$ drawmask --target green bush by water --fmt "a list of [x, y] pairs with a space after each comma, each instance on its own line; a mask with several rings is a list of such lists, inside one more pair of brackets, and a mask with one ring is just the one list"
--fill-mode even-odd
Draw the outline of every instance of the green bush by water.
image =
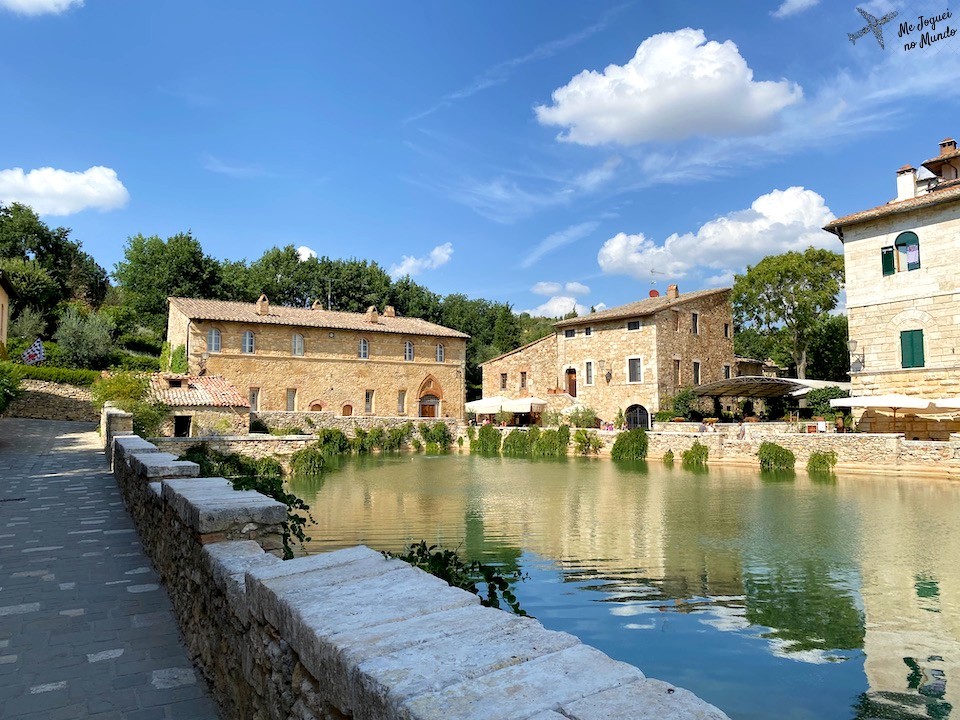
[[502, 455], [510, 457], [529, 457], [531, 453], [530, 432], [518, 429], [514, 429], [503, 439], [502, 448]]
[[664, 454], [662, 458], [663, 464], [667, 466], [673, 466], [675, 458], [674, 454], [671, 450], [667, 450]]
[[444, 450], [448, 449], [453, 441], [452, 435], [446, 423], [439, 421], [431, 425], [422, 422], [419, 427], [419, 433], [423, 442], [428, 444], [434, 443]]
[[325, 456], [322, 450], [315, 444], [297, 451], [291, 457], [291, 472], [295, 475], [305, 476], [318, 475], [323, 472], [326, 462]]
[[795, 466], [795, 454], [790, 450], [772, 442], [766, 441], [761, 444], [757, 454], [760, 461], [761, 470], [768, 471], [774, 471], [793, 470]]
[[[566, 442], [562, 431], [549, 429], [541, 432], [531, 446], [531, 455], [534, 457], [565, 457], [567, 453], [568, 440]], [[567, 429], [567, 440], [569, 436], [569, 429]]]
[[837, 463], [837, 455], [833, 450], [826, 452], [817, 452], [811, 453], [807, 463], [807, 472], [813, 474], [815, 473], [824, 474], [832, 472]]
[[617, 435], [611, 451], [611, 458], [616, 461], [628, 461], [645, 460], [648, 449], [649, 439], [645, 431], [641, 428], [635, 428], [631, 430], [622, 432]]
[[480, 427], [475, 441], [471, 443], [471, 454], [494, 455], [500, 452], [502, 438], [500, 432], [496, 426], [487, 424]]
[[694, 468], [702, 468], [707, 465], [709, 453], [709, 449], [706, 445], [702, 444], [696, 439], [690, 449], [683, 451], [682, 456], [682, 466], [687, 469]]
[[578, 428], [574, 434], [574, 445], [577, 453], [581, 455], [598, 454], [603, 445], [603, 443], [597, 433], [588, 431], [582, 428]]

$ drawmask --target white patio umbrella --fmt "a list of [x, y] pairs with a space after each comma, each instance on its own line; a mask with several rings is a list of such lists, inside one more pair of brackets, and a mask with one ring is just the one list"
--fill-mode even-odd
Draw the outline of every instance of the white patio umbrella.
[[478, 414], [495, 414], [501, 411], [503, 403], [509, 399], [502, 396], [494, 396], [489, 398], [484, 398], [466, 403], [465, 408], [468, 412], [472, 412]]
[[937, 398], [933, 400], [933, 405], [938, 409], [949, 412], [952, 411], [960, 411], [960, 396], [953, 397]]
[[897, 411], [907, 409], [912, 410], [919, 414], [940, 412], [930, 399], [899, 394], [888, 394], [886, 395], [864, 396], [832, 399], [830, 403], [832, 407], [857, 407], [883, 409], [891, 409], [893, 413], [893, 422], [895, 429]]
[[547, 408], [547, 401], [537, 397], [527, 397], [510, 400], [505, 400], [502, 404], [502, 410], [506, 412], [519, 413], [542, 412]]

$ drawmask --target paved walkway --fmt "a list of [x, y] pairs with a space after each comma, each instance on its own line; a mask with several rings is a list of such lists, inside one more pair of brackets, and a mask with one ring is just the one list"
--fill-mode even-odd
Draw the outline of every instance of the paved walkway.
[[170, 602], [146, 556], [105, 462], [93, 424], [4, 418], [0, 423], [0, 717], [4, 720], [98, 718], [205, 720], [218, 718], [216, 706], [202, 677], [193, 669], [179, 635]]

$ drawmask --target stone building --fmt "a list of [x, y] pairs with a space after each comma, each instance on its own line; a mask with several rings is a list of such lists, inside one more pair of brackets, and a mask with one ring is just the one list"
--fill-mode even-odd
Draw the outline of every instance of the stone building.
[[249, 427], [249, 403], [237, 389], [222, 376], [157, 373], [150, 377], [150, 396], [169, 408], [169, 416], [160, 429], [161, 436], [188, 437], [247, 434]]
[[365, 313], [326, 311], [316, 302], [312, 308], [272, 306], [263, 295], [256, 303], [170, 298], [167, 337], [174, 354], [182, 347], [191, 374], [207, 373], [221, 375], [247, 395], [251, 411], [331, 411], [340, 415], [462, 418], [465, 395], [464, 373], [467, 335], [420, 319], [401, 317], [389, 305], [381, 315], [373, 306]]
[[7, 340], [10, 310], [10, 299], [13, 294], [13, 289], [3, 271], [0, 269], [0, 347], [5, 349]]
[[[923, 163], [920, 171], [906, 164], [897, 171], [897, 197], [890, 202], [834, 220], [823, 228], [839, 237], [844, 249], [853, 396], [900, 393], [933, 399], [960, 395], [960, 276], [957, 271], [960, 254], [960, 152], [954, 139], [942, 140], [938, 155]], [[960, 422], [909, 417], [904, 421], [902, 413], [896, 429], [912, 437], [946, 439], [950, 431], [960, 431]], [[869, 410], [861, 417], [861, 430], [893, 431], [893, 418], [885, 413]]]
[[730, 289], [702, 290], [681, 295], [676, 285], [670, 285], [666, 294], [555, 323], [555, 333], [482, 364], [484, 398], [499, 395], [511, 398], [565, 394], [595, 411], [603, 421], [613, 421], [620, 409], [624, 411], [629, 426], [649, 427], [652, 413], [667, 406], [680, 389], [732, 377], [734, 361]]

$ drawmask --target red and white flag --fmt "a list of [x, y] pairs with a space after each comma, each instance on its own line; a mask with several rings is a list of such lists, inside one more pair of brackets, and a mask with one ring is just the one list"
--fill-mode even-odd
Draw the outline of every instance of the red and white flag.
[[33, 344], [22, 353], [23, 362], [28, 365], [33, 365], [44, 360], [45, 356], [42, 341], [38, 338]]

